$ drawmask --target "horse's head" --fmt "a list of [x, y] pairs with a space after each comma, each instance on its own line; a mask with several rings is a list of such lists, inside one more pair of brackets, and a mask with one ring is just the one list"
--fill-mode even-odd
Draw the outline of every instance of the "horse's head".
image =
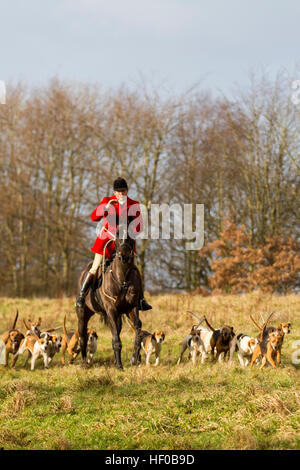
[[131, 238], [129, 236], [127, 232], [127, 227], [122, 226], [120, 225], [117, 230], [116, 235], [115, 243], [116, 249], [116, 256], [117, 260], [124, 264], [129, 264], [133, 263], [134, 255], [134, 249], [135, 241]]

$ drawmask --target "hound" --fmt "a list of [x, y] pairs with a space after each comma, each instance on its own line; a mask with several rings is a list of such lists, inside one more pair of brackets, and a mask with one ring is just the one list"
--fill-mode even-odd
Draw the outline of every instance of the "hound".
[[267, 340], [269, 335], [273, 332], [279, 332], [282, 337], [277, 354], [277, 363], [280, 364], [281, 362], [281, 351], [285, 335], [290, 333], [291, 323], [287, 322], [280, 323], [277, 327], [271, 326], [267, 327], [267, 325], [270, 319], [274, 312], [272, 312], [267, 319], [263, 327], [260, 327], [255, 321], [251, 315], [250, 316], [251, 321], [253, 322], [255, 326], [259, 329], [260, 333], [258, 337], [260, 341]]
[[33, 321], [30, 319], [28, 319], [28, 325], [23, 317], [23, 319], [22, 319], [24, 326], [26, 329], [27, 330], [26, 335], [28, 334], [32, 334], [37, 336], [40, 337], [41, 331], [41, 324], [42, 320], [40, 316], [38, 319], [38, 321]]
[[24, 336], [17, 328], [16, 330], [16, 325], [18, 317], [18, 310], [11, 329], [2, 335], [2, 340], [5, 346], [4, 345], [5, 351], [5, 366], [8, 366], [9, 357], [9, 353], [15, 355], [17, 352], [20, 346], [21, 342], [24, 338]]
[[59, 353], [62, 343], [62, 336], [54, 334], [50, 334], [49, 345], [49, 358], [48, 363], [50, 363], [56, 353]]
[[[65, 315], [63, 325], [64, 336], [61, 344], [62, 356], [61, 361], [64, 366], [65, 362], [65, 356], [66, 350], [70, 357], [70, 363], [72, 364], [78, 355], [81, 350], [80, 345], [80, 341], [79, 332], [77, 328], [74, 333], [67, 333], [66, 326], [66, 317]], [[90, 366], [93, 362], [95, 353], [97, 349], [97, 342], [98, 336], [95, 330], [89, 328], [87, 332], [88, 337], [87, 342], [87, 361]]]
[[31, 354], [31, 370], [33, 371], [35, 367], [35, 363], [38, 358], [42, 355], [44, 362], [44, 367], [47, 368], [51, 360], [51, 337], [49, 333], [42, 333], [41, 337], [31, 334], [29, 334], [23, 339], [19, 348], [13, 359], [12, 367], [14, 367], [17, 361], [19, 355], [24, 353], [27, 349]]
[[[223, 326], [218, 329], [214, 329], [205, 318], [205, 320], [209, 328], [209, 330], [201, 326], [197, 328], [199, 330], [201, 339], [202, 339], [204, 347], [202, 349], [202, 364], [208, 356], [208, 352], [212, 353], [211, 354], [212, 360], [216, 360], [222, 361], [222, 357], [221, 354], [224, 354], [224, 360], [226, 356], [230, 349], [231, 343], [235, 335], [232, 327], [227, 325]], [[215, 348], [216, 350], [216, 356], [214, 356]]]
[[233, 352], [237, 351], [240, 364], [243, 368], [250, 364], [253, 352], [255, 348], [259, 343], [257, 338], [254, 338], [244, 334], [240, 333], [234, 337], [231, 345], [230, 350], [229, 362], [232, 363]]
[[196, 359], [197, 355], [203, 352], [204, 347], [203, 342], [201, 339], [199, 330], [194, 327], [192, 327], [190, 334], [185, 337], [182, 342], [181, 351], [180, 356], [177, 362], [177, 366], [181, 363], [183, 356], [184, 352], [188, 349], [189, 349], [189, 358], [192, 358], [192, 362], [194, 366], [196, 363]]
[[150, 333], [142, 329], [140, 333], [142, 336], [141, 345], [145, 353], [146, 361], [146, 365], [149, 366], [150, 364], [150, 358], [153, 352], [155, 355], [156, 359], [154, 365], [156, 366], [159, 364], [162, 344], [165, 338], [165, 333], [160, 330], [155, 330], [153, 334]]
[[260, 343], [256, 346], [253, 353], [251, 362], [250, 367], [252, 367], [256, 360], [261, 356], [262, 358], [261, 369], [269, 362], [274, 369], [276, 369], [276, 364], [275, 360], [277, 359], [278, 365], [280, 362], [280, 357], [278, 354], [282, 344], [283, 339], [283, 335], [280, 331], [276, 330], [269, 333], [269, 335], [264, 337]]
[[[146, 361], [146, 365], [149, 366], [150, 364], [150, 358], [153, 352], [155, 354], [156, 360], [154, 365], [156, 366], [159, 364], [162, 344], [165, 338], [165, 333], [161, 330], [155, 330], [153, 334], [145, 330], [139, 330], [138, 334], [141, 344], [142, 349], [144, 350]], [[130, 320], [126, 316], [126, 321], [134, 333], [134, 337], [136, 336], [136, 332]], [[141, 356], [139, 354], [139, 360], [141, 360]]]

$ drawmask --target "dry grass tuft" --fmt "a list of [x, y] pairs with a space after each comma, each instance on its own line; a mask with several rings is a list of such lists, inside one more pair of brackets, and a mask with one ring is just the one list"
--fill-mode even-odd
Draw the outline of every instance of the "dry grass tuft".
[[259, 410], [264, 414], [275, 413], [277, 413], [281, 415], [288, 415], [292, 413], [292, 411], [288, 407], [278, 395], [279, 394], [274, 394], [276, 395], [267, 395], [256, 399], [255, 402], [258, 409]]
[[7, 416], [13, 418], [23, 412], [26, 406], [34, 405], [37, 395], [35, 391], [33, 391], [31, 385], [29, 381], [20, 380], [16, 380], [16, 381], [6, 384], [4, 388], [7, 398], [1, 407], [0, 416]]
[[67, 394], [65, 394], [60, 398], [60, 402], [61, 404], [60, 409], [66, 412], [69, 412], [74, 410], [73, 401], [71, 396]]
[[51, 436], [50, 439], [52, 442], [51, 449], [54, 450], [71, 450], [72, 448], [72, 446], [68, 439], [63, 435], [61, 436]]
[[231, 449], [247, 450], [251, 450], [257, 448], [257, 440], [252, 431], [249, 429], [245, 427], [239, 427], [239, 426], [234, 428], [233, 433], [233, 439], [230, 438], [229, 442], [231, 443], [230, 446]]

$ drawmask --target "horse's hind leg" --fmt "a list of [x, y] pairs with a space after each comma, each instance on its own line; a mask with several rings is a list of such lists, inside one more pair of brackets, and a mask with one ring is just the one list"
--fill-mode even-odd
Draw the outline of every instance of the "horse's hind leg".
[[87, 339], [88, 341], [87, 332], [87, 328], [88, 322], [91, 317], [91, 316], [95, 313], [91, 310], [85, 305], [83, 308], [77, 307], [76, 306], [76, 311], [78, 319], [78, 329], [80, 341], [80, 345], [82, 357], [82, 361], [83, 365], [86, 365], [86, 361]]
[[134, 327], [136, 335], [135, 334], [134, 349], [133, 354], [131, 358], [131, 365], [135, 365], [140, 361], [141, 339], [140, 330], [141, 332], [142, 323], [140, 319], [139, 318], [139, 311], [137, 307], [136, 306], [128, 315], [128, 316], [132, 323]]

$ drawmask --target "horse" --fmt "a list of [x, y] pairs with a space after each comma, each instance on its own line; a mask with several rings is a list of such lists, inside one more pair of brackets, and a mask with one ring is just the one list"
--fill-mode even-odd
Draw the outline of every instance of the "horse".
[[[78, 320], [78, 328], [80, 339], [80, 343], [82, 358], [82, 365], [86, 367], [87, 332], [87, 328], [89, 320], [95, 313], [102, 315], [104, 321], [110, 328], [112, 336], [112, 346], [114, 353], [116, 368], [123, 369], [121, 354], [122, 345], [120, 337], [122, 326], [122, 315], [125, 313], [132, 323], [136, 332], [136, 336], [133, 354], [131, 358], [131, 365], [137, 364], [140, 353], [141, 346], [140, 333], [142, 325], [139, 315], [138, 302], [142, 286], [142, 280], [138, 269], [134, 263], [134, 247], [135, 241], [128, 236], [123, 236], [123, 238], [119, 238], [120, 230], [118, 229], [114, 240], [116, 249], [114, 259], [102, 275], [102, 282], [100, 287], [94, 284], [87, 294], [84, 307], [76, 307], [76, 312]], [[90, 262], [81, 273], [79, 278], [78, 287], [79, 291], [85, 277], [91, 266]]]

